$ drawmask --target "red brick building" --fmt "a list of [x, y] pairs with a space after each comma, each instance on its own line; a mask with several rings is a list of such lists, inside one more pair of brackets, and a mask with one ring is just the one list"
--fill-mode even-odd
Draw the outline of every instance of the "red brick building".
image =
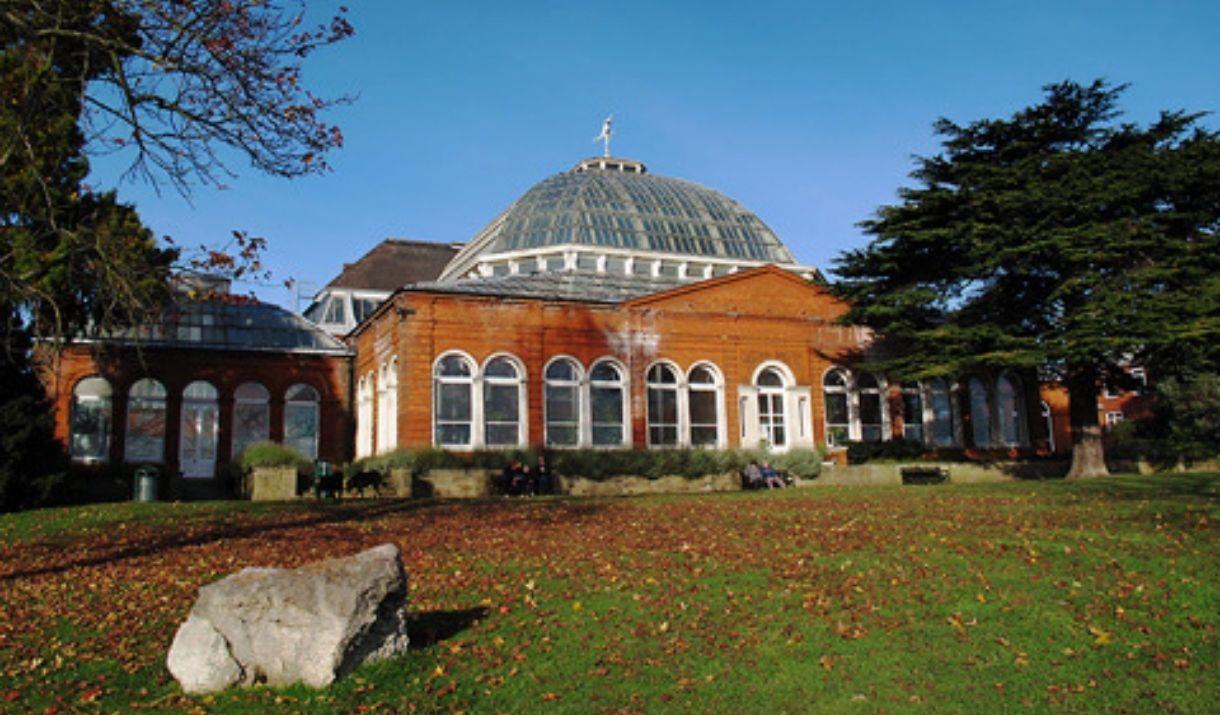
[[289, 444], [308, 457], [341, 462], [351, 453], [350, 366], [351, 354], [347, 347], [299, 316], [273, 305], [226, 300], [224, 296], [206, 301], [180, 300], [158, 330], [72, 343], [58, 351], [41, 350], [43, 379], [55, 408], [56, 430], [78, 470], [99, 474], [122, 474], [142, 464], [157, 465], [164, 475], [163, 488], [172, 496], [217, 496], [226, 493], [227, 466], [247, 444], [267, 440]]
[[605, 157], [587, 160], [536, 185], [477, 235], [452, 261], [438, 280], [403, 286], [348, 337], [355, 350], [356, 457], [425, 444], [459, 450], [508, 447], [754, 447], [764, 442], [775, 450], [907, 438], [934, 448], [995, 452], [1028, 451], [1046, 440], [1038, 422], [1037, 385], [1008, 372], [903, 386], [851, 367], [872, 348], [868, 332], [834, 323], [847, 308], [822, 286], [817, 269], [800, 265], [759, 218], [726, 196], [689, 182], [651, 175], [640, 162]]

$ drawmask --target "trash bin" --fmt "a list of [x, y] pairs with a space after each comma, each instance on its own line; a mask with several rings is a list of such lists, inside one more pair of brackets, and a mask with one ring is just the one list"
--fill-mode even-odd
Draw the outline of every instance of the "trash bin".
[[133, 488], [133, 497], [134, 501], [147, 502], [157, 501], [158, 496], [158, 490], [159, 470], [156, 466], [146, 465], [135, 469]]

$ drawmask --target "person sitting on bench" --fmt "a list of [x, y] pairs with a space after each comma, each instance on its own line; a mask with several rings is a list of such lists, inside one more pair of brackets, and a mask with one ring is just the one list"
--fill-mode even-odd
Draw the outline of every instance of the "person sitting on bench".
[[764, 484], [762, 474], [757, 461], [751, 460], [744, 470], [744, 487], [747, 489], [760, 489]]
[[770, 465], [769, 461], [764, 461], [759, 471], [764, 482], [767, 488], [782, 488], [786, 485], [783, 480], [774, 468]]

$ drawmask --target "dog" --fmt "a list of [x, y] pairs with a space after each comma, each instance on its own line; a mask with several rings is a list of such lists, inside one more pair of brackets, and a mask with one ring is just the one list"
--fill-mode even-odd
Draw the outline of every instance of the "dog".
[[365, 489], [371, 487], [376, 495], [380, 497], [380, 490], [385, 483], [385, 477], [383, 473], [375, 470], [365, 470], [354, 475], [347, 480], [346, 487], [347, 491], [356, 491], [361, 498]]

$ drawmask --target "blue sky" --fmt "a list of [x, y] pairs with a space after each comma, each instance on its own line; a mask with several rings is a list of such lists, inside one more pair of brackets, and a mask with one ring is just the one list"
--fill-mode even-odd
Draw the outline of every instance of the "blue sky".
[[[534, 183], [600, 151], [592, 140], [607, 112], [615, 115], [614, 154], [643, 160], [652, 172], [692, 180], [730, 195], [761, 216], [802, 261], [828, 269], [839, 251], [866, 243], [855, 224], [893, 198], [911, 168], [911, 155], [936, 151], [930, 125], [940, 115], [958, 121], [1006, 115], [1039, 99], [1041, 85], [1065, 79], [1131, 82], [1123, 104], [1128, 120], [1149, 121], [1160, 109], [1220, 110], [1220, 2], [1073, 1], [975, 2], [527, 2], [349, 2], [356, 36], [309, 59], [305, 79], [322, 94], [356, 94], [356, 102], [333, 113], [347, 140], [328, 175], [290, 181], [268, 178], [243, 165], [225, 190], [199, 188], [189, 203], [178, 195], [127, 182], [119, 185], [121, 197], [137, 205], [148, 226], [182, 244], [222, 244], [234, 228], [265, 236], [272, 242], [267, 258], [278, 277], [294, 277], [306, 290], [318, 287], [386, 236], [464, 242]], [[94, 183], [114, 185], [123, 156], [96, 161]], [[265, 299], [292, 305], [290, 291], [247, 285]], [[311, 0], [311, 10], [323, 15], [337, 5]]]

